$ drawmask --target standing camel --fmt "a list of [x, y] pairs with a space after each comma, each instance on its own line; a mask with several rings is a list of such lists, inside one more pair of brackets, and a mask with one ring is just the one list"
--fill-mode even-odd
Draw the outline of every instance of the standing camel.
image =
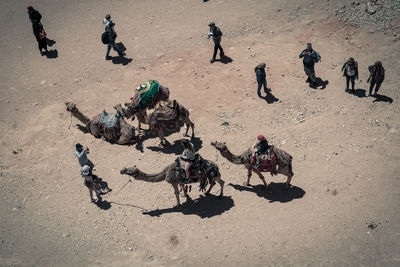
[[[174, 192], [176, 196], [177, 203], [176, 207], [180, 207], [179, 189], [178, 186], [184, 182], [185, 178], [184, 171], [181, 163], [177, 163], [176, 161], [165, 168], [159, 173], [155, 174], [147, 174], [139, 170], [136, 166], [128, 168], [123, 168], [120, 172], [121, 174], [125, 174], [133, 177], [137, 180], [141, 180], [154, 183], [157, 182], [165, 181], [171, 184], [174, 189]], [[205, 193], [205, 195], [209, 195], [211, 190], [217, 182], [219, 183], [221, 188], [219, 198], [223, 196], [223, 191], [224, 181], [219, 177], [221, 176], [218, 167], [216, 163], [203, 159], [202, 160], [202, 164], [198, 167], [202, 171], [194, 170], [193, 169], [193, 173], [200, 173], [200, 175], [205, 175], [204, 179], [210, 181], [210, 185], [208, 189]], [[209, 172], [207, 166], [212, 168], [212, 172]], [[184, 191], [186, 198], [188, 196], [186, 191]], [[191, 180], [189, 183], [195, 182], [195, 180]]]
[[[253, 155], [250, 148], [245, 151], [239, 155], [232, 154], [225, 143], [217, 142], [211, 142], [211, 145], [215, 147], [221, 154], [225, 158], [229, 161], [235, 164], [240, 164], [245, 165], [248, 171], [247, 182], [244, 182], [244, 185], [249, 186], [250, 184], [250, 179], [252, 175], [252, 171], [256, 173], [262, 181], [264, 185], [264, 189], [267, 189], [268, 186], [262, 173], [254, 168], [254, 163], [251, 159]], [[287, 181], [284, 188], [289, 189], [290, 184], [291, 180], [294, 175], [292, 168], [292, 156], [286, 152], [275, 147], [273, 147], [272, 151], [272, 155], [275, 159], [272, 167], [274, 171], [278, 166], [277, 172], [286, 176], [287, 176]], [[272, 171], [269, 172], [273, 175]]]
[[128, 144], [132, 144], [137, 142], [137, 136], [135, 136], [135, 128], [127, 123], [121, 115], [112, 113], [107, 113], [104, 111], [91, 119], [81, 113], [74, 103], [70, 102], [65, 102], [68, 111], [76, 118], [85, 125], [85, 129], [89, 132], [96, 137], [103, 137], [108, 140], [116, 143], [122, 145]]

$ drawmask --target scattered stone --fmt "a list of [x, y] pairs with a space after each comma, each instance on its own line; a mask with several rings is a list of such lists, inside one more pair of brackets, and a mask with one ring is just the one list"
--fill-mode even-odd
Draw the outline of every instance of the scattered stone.
[[46, 80], [43, 80], [43, 82], [42, 80], [40, 84], [43, 85], [46, 83]]

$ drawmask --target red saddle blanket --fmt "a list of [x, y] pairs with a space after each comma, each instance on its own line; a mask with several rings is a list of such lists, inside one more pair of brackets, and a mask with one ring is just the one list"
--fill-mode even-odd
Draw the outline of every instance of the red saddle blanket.
[[259, 156], [259, 164], [261, 164], [257, 167], [255, 167], [256, 163], [257, 163], [256, 159], [252, 154], [250, 158], [251, 165], [253, 170], [261, 172], [276, 172], [276, 167], [277, 161], [276, 157], [274, 153], [273, 152], [270, 156], [270, 159], [267, 159], [267, 155], [263, 155]]

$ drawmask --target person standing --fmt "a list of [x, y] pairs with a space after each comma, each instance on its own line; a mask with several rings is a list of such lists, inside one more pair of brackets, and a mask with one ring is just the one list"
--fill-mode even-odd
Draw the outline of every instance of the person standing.
[[116, 52], [117, 52], [119, 56], [124, 56], [125, 54], [125, 52], [120, 51], [118, 47], [115, 42], [117, 35], [114, 29], [115, 24], [111, 19], [111, 17], [108, 13], [102, 22], [105, 24], [105, 32], [107, 36], [107, 45], [106, 60], [109, 60], [113, 58], [109, 55], [112, 47]]
[[38, 47], [41, 54], [41, 55], [45, 55], [44, 54], [41, 49], [44, 49], [46, 54], [48, 52], [47, 47], [47, 43], [46, 34], [41, 23], [41, 19], [42, 17], [40, 13], [31, 6], [27, 6], [29, 18], [31, 20], [32, 24], [33, 33], [38, 43]]
[[270, 91], [267, 87], [266, 75], [265, 71], [266, 65], [265, 63], [260, 63], [260, 64], [256, 66], [254, 70], [255, 70], [258, 86], [257, 92], [258, 96], [258, 97], [262, 98], [261, 93], [261, 88], [264, 87], [264, 91], [267, 95], [271, 92]]
[[[82, 166], [81, 175], [84, 179], [84, 185], [88, 188], [91, 202], [95, 203], [95, 202], [99, 200], [101, 201], [100, 191], [99, 189], [100, 187], [98, 183], [94, 181], [91, 168], [87, 165]], [[93, 197], [93, 192], [97, 193], [96, 194], [96, 197]]]
[[307, 43], [307, 48], [305, 49], [300, 53], [299, 58], [303, 58], [304, 71], [308, 77], [307, 81], [306, 82], [310, 83], [311, 88], [316, 88], [316, 79], [314, 66], [316, 62], [320, 60], [319, 54], [315, 52], [312, 48], [312, 44], [311, 43]]
[[87, 157], [88, 152], [89, 154], [89, 150], [87, 147], [83, 147], [80, 143], [77, 143], [76, 146], [75, 156], [78, 158], [79, 165], [82, 167], [86, 165], [88, 165], [93, 171], [94, 165]]
[[370, 97], [373, 89], [375, 85], [375, 90], [374, 94], [375, 96], [378, 92], [384, 80], [385, 76], [385, 70], [383, 67], [381, 62], [380, 61], [376, 61], [375, 64], [368, 67], [370, 74], [369, 78], [368, 78], [367, 82], [370, 82], [369, 95]]
[[214, 50], [212, 59], [210, 60], [210, 64], [211, 63], [215, 62], [218, 49], [219, 51], [220, 49], [220, 55], [221, 59], [224, 55], [224, 53], [223, 49], [220, 44], [221, 42], [221, 38], [223, 35], [222, 31], [216, 26], [214, 22], [212, 22], [208, 25], [210, 28], [210, 33], [208, 34], [208, 38], [210, 38], [212, 36], [214, 43]]
[[[346, 78], [346, 87], [345, 92], [353, 93], [353, 95], [355, 91], [354, 89], [355, 83], [355, 79], [359, 80], [358, 79], [358, 63], [353, 59], [355, 58], [348, 58], [350, 59], [346, 62], [344, 64], [342, 68], [343, 76], [347, 77]], [[351, 82], [352, 89], [350, 92], [349, 86], [350, 80]]]

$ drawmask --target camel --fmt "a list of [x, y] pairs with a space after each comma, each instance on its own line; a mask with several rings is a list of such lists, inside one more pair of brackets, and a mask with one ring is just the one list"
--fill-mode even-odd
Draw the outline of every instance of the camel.
[[[149, 81], [142, 85], [141, 85], [136, 89], [135, 94], [131, 99], [131, 103], [125, 103], [125, 106], [129, 108], [133, 114], [137, 116], [138, 122], [138, 129], [142, 129], [141, 127], [141, 123], [148, 124], [149, 116], [148, 118], [147, 111], [149, 109], [154, 109], [157, 104], [161, 101], [168, 101], [170, 92], [168, 87], [160, 85], [157, 81], [153, 80], [149, 80]], [[154, 95], [152, 95], [153, 90], [149, 89], [154, 85], [156, 89]], [[152, 92], [147, 92], [151, 90]], [[146, 94], [149, 93], [150, 96]]]
[[[179, 165], [176, 160], [175, 162], [169, 165], [160, 172], [156, 174], [147, 174], [139, 170], [136, 166], [128, 168], [123, 168], [119, 173], [134, 177], [134, 179], [153, 183], [158, 182], [165, 181], [171, 184], [174, 189], [175, 197], [176, 195], [177, 205], [174, 207], [181, 207], [179, 196], [179, 190], [178, 186], [182, 183], [185, 177], [183, 167], [183, 165]], [[206, 160], [202, 159], [204, 165], [213, 167], [214, 173], [207, 171], [207, 167], [200, 167], [202, 170], [199, 175], [204, 175], [203, 177], [209, 181], [210, 185], [208, 189], [205, 193], [205, 195], [209, 195], [211, 190], [218, 181], [221, 188], [218, 198], [221, 198], [223, 195], [223, 187], [225, 182], [220, 178], [220, 173], [217, 164], [211, 161]], [[193, 170], [194, 173], [199, 173], [198, 170]], [[188, 192], [184, 191], [185, 196], [188, 197], [187, 193]], [[188, 183], [192, 183], [195, 181], [191, 181]], [[192, 168], [196, 169], [196, 167]]]
[[[188, 138], [188, 132], [191, 127], [192, 131], [191, 138], [194, 139], [194, 124], [189, 117], [190, 113], [185, 107], [181, 105], [175, 100], [172, 100], [167, 103], [161, 104], [155, 108], [154, 112], [150, 115], [148, 119], [144, 116], [147, 116], [146, 110], [137, 110], [136, 108], [132, 108], [128, 103], [124, 105], [128, 108], [124, 109], [120, 103], [114, 107], [120, 114], [126, 118], [132, 118], [133, 121], [135, 114], [139, 121], [150, 125], [150, 129], [154, 132], [157, 132], [160, 139], [160, 146], [164, 145], [166, 141], [164, 135], [164, 130], [173, 130], [179, 128], [179, 122], [182, 121], [186, 126], [186, 130], [183, 136]], [[159, 117], [161, 113], [158, 111], [161, 109], [166, 110], [173, 111], [174, 116], [170, 119], [164, 120]]]
[[[243, 182], [245, 186], [249, 186], [252, 172], [256, 173], [262, 181], [264, 185], [264, 189], [267, 189], [268, 187], [264, 177], [260, 171], [255, 170], [251, 160], [252, 156], [251, 147], [239, 155], [235, 155], [230, 152], [226, 144], [217, 141], [215, 142], [211, 142], [211, 145], [215, 147], [221, 154], [225, 158], [229, 161], [235, 164], [244, 164], [248, 171], [247, 182]], [[276, 170], [276, 167], [278, 167], [277, 172], [286, 176], [287, 176], [287, 180], [285, 184], [285, 188], [289, 190], [291, 180], [294, 175], [292, 168], [292, 156], [286, 152], [275, 147], [274, 146], [272, 152], [276, 159], [275, 166], [273, 166], [273, 170]], [[270, 172], [272, 176], [277, 173]]]
[[[74, 103], [70, 102], [65, 102], [68, 111], [76, 118], [85, 125], [85, 129], [93, 135], [98, 138], [103, 137], [108, 140], [116, 143], [122, 145], [128, 144], [132, 144], [137, 142], [137, 136], [135, 136], [135, 128], [127, 123], [122, 116], [118, 114], [108, 113], [104, 112], [96, 116], [92, 119], [90, 119], [81, 113]], [[101, 117], [110, 119], [111, 120], [105, 123], [101, 122]], [[108, 127], [106, 123], [110, 123]]]

